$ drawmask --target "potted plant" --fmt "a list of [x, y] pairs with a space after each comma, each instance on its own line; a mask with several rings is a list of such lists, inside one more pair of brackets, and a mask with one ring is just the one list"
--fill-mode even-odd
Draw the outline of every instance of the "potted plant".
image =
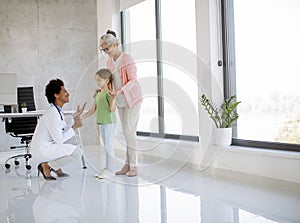
[[27, 106], [26, 102], [23, 102], [21, 105], [21, 107], [22, 113], [26, 113], [27, 111]]
[[241, 103], [240, 101], [236, 102], [236, 97], [235, 95], [231, 96], [228, 100], [227, 98], [224, 103], [223, 102], [219, 108], [211, 99], [210, 99], [204, 94], [203, 94], [200, 99], [201, 104], [208, 113], [210, 117], [213, 121], [215, 125], [216, 128], [214, 134], [214, 144], [217, 145], [229, 145], [231, 144], [232, 136], [232, 125], [239, 117], [239, 116], [236, 111], [237, 106]]

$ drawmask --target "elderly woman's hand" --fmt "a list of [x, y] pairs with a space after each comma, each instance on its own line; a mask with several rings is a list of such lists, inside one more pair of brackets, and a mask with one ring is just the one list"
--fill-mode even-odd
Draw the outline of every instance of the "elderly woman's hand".
[[109, 94], [112, 99], [115, 99], [118, 95], [122, 93], [122, 89], [120, 89], [116, 91], [110, 91]]
[[101, 89], [96, 89], [93, 95], [93, 98], [96, 97], [99, 92], [101, 92]]

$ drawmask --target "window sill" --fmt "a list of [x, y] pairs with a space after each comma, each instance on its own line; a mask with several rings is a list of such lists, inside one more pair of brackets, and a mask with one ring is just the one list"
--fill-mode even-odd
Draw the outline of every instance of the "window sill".
[[195, 147], [195, 144], [199, 144], [199, 142], [197, 141], [193, 141], [177, 139], [164, 138], [152, 137], [141, 136], [137, 136], [137, 139], [142, 142], [142, 141], [146, 142], [155, 143], [167, 144], [178, 145], [188, 146]]
[[273, 157], [284, 158], [291, 159], [295, 159], [300, 160], [300, 152], [287, 151], [281, 150], [276, 150], [260, 148], [249, 147], [232, 145], [230, 146], [221, 148], [222, 152], [231, 152], [247, 154], [251, 155], [255, 155]]

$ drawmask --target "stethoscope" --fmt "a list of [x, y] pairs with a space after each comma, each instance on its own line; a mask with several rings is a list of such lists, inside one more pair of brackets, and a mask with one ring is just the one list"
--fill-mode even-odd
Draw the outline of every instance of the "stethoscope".
[[[53, 104], [57, 110], [60, 116], [62, 122], [63, 120], [63, 118], [61, 113], [58, 107], [54, 104]], [[63, 131], [66, 129], [62, 128], [62, 132]]]
[[53, 104], [57, 110], [59, 114], [62, 121], [63, 121], [63, 118], [61, 113], [58, 107], [56, 106], [58, 105]]

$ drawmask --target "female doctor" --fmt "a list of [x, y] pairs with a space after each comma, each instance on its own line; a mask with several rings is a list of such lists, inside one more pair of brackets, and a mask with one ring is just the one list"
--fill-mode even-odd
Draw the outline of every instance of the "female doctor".
[[45, 94], [51, 106], [40, 119], [35, 130], [31, 143], [31, 151], [33, 159], [38, 165], [38, 176], [40, 172], [46, 180], [55, 180], [57, 179], [50, 174], [52, 170], [59, 177], [70, 176], [62, 171], [61, 167], [79, 157], [79, 151], [76, 145], [68, 144], [63, 144], [68, 140], [75, 136], [74, 130], [82, 126], [82, 121], [80, 116], [84, 110], [85, 104], [81, 108], [78, 106], [76, 113], [74, 117], [74, 122], [69, 125], [66, 123], [62, 108], [64, 104], [69, 102], [69, 94], [65, 88], [62, 80], [58, 79], [52, 79], [45, 88]]

